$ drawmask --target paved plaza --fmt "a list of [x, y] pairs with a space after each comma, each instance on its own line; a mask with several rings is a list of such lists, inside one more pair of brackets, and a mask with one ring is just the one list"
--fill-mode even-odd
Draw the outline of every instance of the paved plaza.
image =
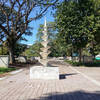
[[[77, 68], [77, 67], [74, 68], [63, 62], [59, 61], [54, 61], [50, 63], [54, 65], [54, 66], [58, 66], [60, 70], [60, 80], [30, 80], [29, 73], [29, 68], [24, 69], [23, 71], [14, 75], [10, 76], [7, 76], [9, 77], [5, 79], [0, 81], [0, 100], [100, 100], [100, 85], [99, 87], [100, 79], [100, 69], [99, 67], [95, 68], [83, 68], [85, 67], [79, 68], [81, 67]], [[97, 81], [98, 83], [99, 84], [95, 84], [95, 82], [91, 81], [92, 79]], [[89, 77], [90, 77], [90, 79], [86, 78], [83, 74], [84, 74]]]

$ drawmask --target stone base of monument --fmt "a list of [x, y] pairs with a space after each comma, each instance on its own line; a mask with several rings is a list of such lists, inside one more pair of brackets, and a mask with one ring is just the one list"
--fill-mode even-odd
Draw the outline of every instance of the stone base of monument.
[[35, 67], [31, 67], [30, 70], [30, 79], [41, 79], [48, 80], [57, 79], [58, 81], [59, 77], [59, 68], [57, 67], [49, 67], [37, 66], [33, 66]]

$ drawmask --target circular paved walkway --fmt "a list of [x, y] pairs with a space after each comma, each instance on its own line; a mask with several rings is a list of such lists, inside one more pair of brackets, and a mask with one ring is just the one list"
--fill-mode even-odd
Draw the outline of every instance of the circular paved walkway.
[[1, 81], [0, 82], [0, 100], [100, 100], [100, 86], [97, 85], [92, 82], [76, 71], [69, 67], [69, 65], [59, 61], [52, 62], [53, 65], [59, 66], [60, 70], [60, 80], [44, 80], [46, 81], [40, 80], [30, 80], [29, 77], [29, 69], [23, 69], [25, 70], [15, 75], [11, 76], [8, 77], [8, 78]]

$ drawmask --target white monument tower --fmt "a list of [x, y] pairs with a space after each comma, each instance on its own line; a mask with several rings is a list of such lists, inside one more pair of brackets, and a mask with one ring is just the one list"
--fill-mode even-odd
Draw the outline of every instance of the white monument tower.
[[46, 19], [45, 17], [44, 28], [42, 39], [43, 41], [40, 43], [44, 46], [41, 48], [40, 56], [41, 54], [42, 58], [40, 61], [40, 64], [41, 62], [42, 66], [34, 66], [30, 68], [30, 79], [48, 79], [46, 80], [55, 79], [59, 79], [59, 68], [58, 67], [54, 67], [48, 66], [48, 54], [51, 52], [48, 50], [50, 47], [48, 45], [49, 42], [47, 32], [47, 28]]
[[41, 65], [42, 63], [44, 67], [47, 67], [48, 65], [48, 54], [51, 52], [47, 49], [51, 48], [48, 46], [49, 40], [48, 40], [47, 27], [46, 19], [45, 17], [44, 27], [42, 39], [43, 41], [41, 43], [43, 47], [41, 49], [42, 53], [41, 51], [40, 54], [42, 57], [42, 59], [40, 61]]

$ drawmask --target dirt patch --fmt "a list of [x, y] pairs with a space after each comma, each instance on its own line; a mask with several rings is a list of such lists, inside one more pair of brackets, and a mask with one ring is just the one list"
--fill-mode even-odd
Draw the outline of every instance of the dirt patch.
[[4, 77], [9, 75], [9, 73], [2, 73], [4, 74], [0, 74], [0, 78]]

